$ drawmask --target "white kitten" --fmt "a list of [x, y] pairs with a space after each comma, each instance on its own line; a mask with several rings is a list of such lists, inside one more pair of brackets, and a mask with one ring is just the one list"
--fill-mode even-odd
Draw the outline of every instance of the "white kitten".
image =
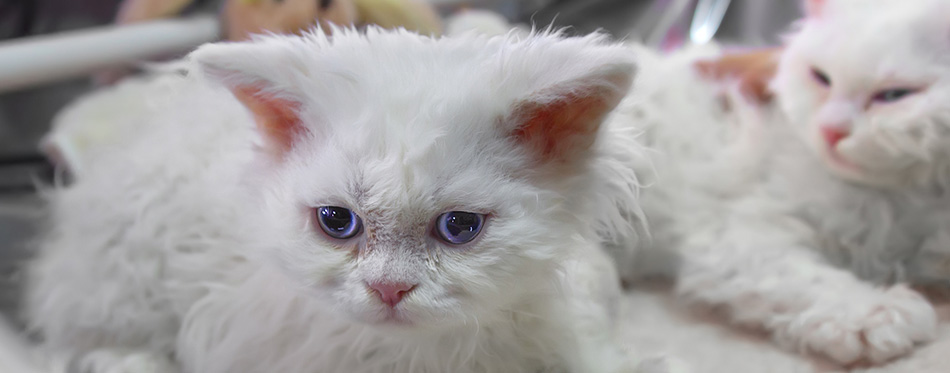
[[[658, 149], [659, 186], [646, 191], [642, 203], [656, 235], [656, 247], [676, 247], [684, 255], [677, 289], [688, 298], [721, 307], [736, 323], [765, 328], [782, 344], [796, 349], [824, 354], [841, 363], [865, 360], [878, 363], [904, 354], [934, 337], [936, 317], [932, 306], [917, 293], [900, 284], [908, 282], [950, 282], [950, 134], [946, 112], [950, 107], [950, 3], [939, 0], [903, 1], [831, 0], [808, 2], [809, 15], [788, 42], [773, 84], [780, 104], [779, 112], [754, 113], [739, 100], [732, 100], [730, 110], [718, 104], [712, 87], [697, 84], [685, 62], [669, 72], [671, 84], [654, 88], [636, 83], [646, 97], [637, 108], [649, 112], [655, 125], [644, 141]], [[652, 74], [648, 66], [641, 76]]]
[[614, 266], [599, 247], [604, 242], [620, 247], [635, 238], [640, 212], [636, 200], [637, 179], [629, 165], [640, 158], [633, 127], [599, 125], [627, 91], [634, 70], [630, 48], [608, 44], [602, 34], [568, 39], [556, 33], [536, 33], [523, 39], [474, 36], [439, 39], [370, 28], [365, 36], [349, 30], [294, 36], [270, 36], [247, 43], [206, 45], [189, 56], [195, 67], [189, 77], [162, 79], [167, 94], [152, 98], [151, 111], [124, 139], [99, 149], [75, 184], [52, 195], [52, 225], [31, 272], [27, 303], [29, 322], [51, 350], [76, 356], [76, 363], [91, 371], [180, 370], [187, 372], [626, 372], [634, 369], [611, 334], [618, 290]]

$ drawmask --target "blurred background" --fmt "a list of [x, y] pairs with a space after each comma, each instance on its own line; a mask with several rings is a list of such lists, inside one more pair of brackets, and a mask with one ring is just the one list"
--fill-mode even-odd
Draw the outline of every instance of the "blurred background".
[[[17, 264], [29, 256], [26, 243], [39, 221], [40, 201], [35, 191], [37, 182], [49, 183], [53, 174], [52, 168], [38, 150], [38, 144], [57, 112], [71, 101], [103, 84], [103, 76], [92, 75], [105, 69], [123, 68], [140, 60], [180, 56], [198, 44], [219, 39], [224, 29], [221, 19], [223, 0], [195, 0], [176, 12], [172, 20], [161, 24], [115, 25], [122, 0], [0, 0], [0, 313], [12, 312], [16, 300]], [[726, 45], [748, 47], [776, 44], [789, 23], [800, 16], [799, 1], [719, 0], [428, 0], [437, 14], [444, 19], [467, 9], [489, 10], [515, 24], [570, 26], [577, 34], [603, 29], [618, 37], [641, 41], [662, 48], [672, 48], [687, 42], [702, 43], [712, 38]], [[329, 1], [312, 0], [325, 7]]]

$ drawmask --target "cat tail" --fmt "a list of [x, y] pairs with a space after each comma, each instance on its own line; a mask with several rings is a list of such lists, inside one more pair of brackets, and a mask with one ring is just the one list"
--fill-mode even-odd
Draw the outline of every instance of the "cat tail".
[[5, 320], [0, 320], [0, 372], [21, 373], [67, 373], [67, 364], [55, 364], [49, 359], [45, 359], [42, 353], [38, 350], [30, 345], [26, 338], [16, 331]]

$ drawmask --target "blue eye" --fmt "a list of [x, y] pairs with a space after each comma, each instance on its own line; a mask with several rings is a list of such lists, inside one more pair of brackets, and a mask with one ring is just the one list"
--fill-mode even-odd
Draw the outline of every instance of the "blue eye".
[[469, 212], [453, 211], [441, 215], [437, 218], [436, 229], [439, 238], [448, 243], [453, 244], [462, 244], [472, 241], [479, 233], [484, 221], [484, 215]]
[[876, 93], [873, 98], [874, 101], [887, 103], [897, 101], [903, 98], [916, 92], [915, 90], [909, 89], [889, 89], [891, 90], [886, 90]]
[[319, 226], [328, 236], [339, 239], [346, 239], [354, 237], [361, 231], [362, 225], [361, 219], [354, 213], [350, 210], [342, 207], [330, 206], [324, 206], [316, 209], [316, 216]]

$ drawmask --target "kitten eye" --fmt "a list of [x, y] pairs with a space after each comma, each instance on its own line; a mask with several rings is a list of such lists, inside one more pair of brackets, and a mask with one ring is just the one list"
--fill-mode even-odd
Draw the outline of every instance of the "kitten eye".
[[330, 237], [340, 239], [346, 239], [354, 237], [361, 231], [362, 225], [361, 219], [350, 210], [342, 207], [330, 206], [324, 206], [316, 209], [316, 218], [321, 229]]
[[916, 90], [910, 89], [891, 89], [887, 90], [881, 91], [872, 96], [874, 101], [887, 103], [897, 101], [903, 98], [916, 92]]
[[831, 85], [831, 81], [827, 74], [822, 71], [817, 69], [813, 67], [811, 70], [811, 74], [814, 79], [822, 85], [827, 87]]
[[441, 215], [437, 218], [436, 229], [439, 238], [448, 243], [453, 244], [462, 244], [472, 241], [479, 233], [484, 221], [484, 215], [469, 212], [453, 211]]

